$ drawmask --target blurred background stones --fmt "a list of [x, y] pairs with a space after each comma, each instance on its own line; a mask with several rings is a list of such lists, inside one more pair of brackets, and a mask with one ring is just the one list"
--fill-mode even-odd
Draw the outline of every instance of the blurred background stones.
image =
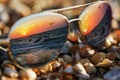
[[[18, 79], [25, 80], [54, 80], [81, 80], [85, 79], [90, 80], [105, 80], [103, 79], [109, 80], [119, 80], [120, 78], [120, 31], [120, 0], [107, 0], [109, 3], [112, 9], [112, 15], [113, 19], [111, 23], [112, 27], [111, 32], [108, 39], [106, 44], [107, 46], [107, 50], [96, 52], [92, 55], [86, 58], [87, 57], [83, 58], [80, 57], [80, 60], [77, 61], [79, 62], [73, 63], [76, 57], [73, 58], [73, 56], [69, 55], [60, 56], [56, 61], [54, 61], [50, 64], [41, 67], [41, 68], [30, 70], [32, 69], [27, 69], [23, 70], [19, 69], [15, 66], [14, 65], [8, 57], [7, 55], [9, 51], [9, 40], [8, 38], [9, 32], [13, 24], [18, 20], [24, 17], [35, 13], [39, 13], [46, 10], [57, 9], [72, 6], [87, 3], [92, 2], [97, 0], [0, 0], [0, 80], [20, 80]], [[85, 7], [81, 7], [81, 8], [71, 10], [60, 12], [60, 14], [62, 14], [66, 16], [69, 19], [78, 17], [82, 11]], [[70, 43], [70, 44], [67, 45], [73, 50], [74, 45]], [[73, 51], [73, 54], [76, 54], [75, 51]]]

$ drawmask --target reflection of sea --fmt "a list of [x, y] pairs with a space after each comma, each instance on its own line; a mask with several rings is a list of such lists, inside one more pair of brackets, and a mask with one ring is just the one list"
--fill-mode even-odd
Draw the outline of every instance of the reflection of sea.
[[68, 32], [68, 27], [62, 27], [64, 28], [60, 28], [49, 31], [42, 33], [36, 34], [26, 37], [22, 38], [14, 39], [11, 40], [11, 50], [14, 56], [15, 55], [18, 53], [25, 53], [36, 50], [37, 49], [49, 49], [47, 50], [52, 49], [57, 49], [62, 48], [62, 47], [64, 44], [65, 43]]

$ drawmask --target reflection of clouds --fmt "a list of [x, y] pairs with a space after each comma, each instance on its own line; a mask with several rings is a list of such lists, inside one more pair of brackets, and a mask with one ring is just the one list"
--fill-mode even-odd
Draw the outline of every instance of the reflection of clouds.
[[[59, 14], [55, 13], [49, 14], [51, 13], [47, 14], [43, 15], [44, 14], [40, 15], [39, 14], [33, 15], [32, 14], [30, 18], [30, 16], [22, 19], [22, 20], [15, 24], [15, 25], [11, 31], [10, 38], [14, 39], [15, 38], [25, 37], [31, 35], [44, 32], [47, 31], [55, 29], [62, 27], [68, 26], [68, 24], [67, 20], [64, 18], [65, 17]], [[35, 16], [38, 15], [40, 16]]]
[[[94, 5], [89, 6], [84, 10], [86, 11], [82, 11], [84, 12], [79, 16], [81, 17], [79, 17], [81, 21], [80, 26], [81, 32], [84, 34], [82, 35], [86, 35], [90, 33], [99, 23], [103, 18], [106, 13], [106, 12], [109, 7], [109, 5], [105, 3], [99, 4], [101, 3], [95, 3], [97, 4], [92, 4]], [[98, 7], [99, 6], [101, 7]]]

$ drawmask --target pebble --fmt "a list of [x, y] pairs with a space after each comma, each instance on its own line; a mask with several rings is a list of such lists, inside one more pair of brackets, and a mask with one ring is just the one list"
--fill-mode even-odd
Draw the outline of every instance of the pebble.
[[120, 67], [116, 67], [114, 68], [105, 74], [104, 77], [105, 80], [119, 80], [120, 78]]
[[98, 67], [107, 67], [109, 66], [114, 62], [108, 59], [104, 59], [103, 61], [95, 65]]
[[119, 26], [118, 22], [114, 19], [112, 19], [112, 28], [114, 29], [118, 29], [119, 27]]
[[18, 77], [18, 74], [16, 70], [8, 67], [5, 67], [4, 72], [5, 75], [11, 77]]
[[61, 65], [62, 64], [57, 61], [55, 61], [52, 63], [52, 66], [53, 70], [56, 70], [58, 67], [59, 69]]
[[3, 34], [7, 34], [9, 31], [9, 27], [5, 26], [4, 26], [3, 30]]
[[91, 60], [93, 64], [96, 64], [100, 62], [106, 57], [105, 53], [101, 52], [98, 52], [100, 53], [95, 53], [97, 54], [93, 55]]
[[71, 63], [72, 63], [72, 57], [68, 55], [64, 55], [63, 57], [64, 61], [68, 63], [68, 64]]
[[78, 38], [76, 34], [74, 33], [76, 32], [70, 32], [68, 35], [68, 39], [73, 42], [77, 42], [78, 40]]
[[7, 60], [3, 61], [3, 62], [1, 66], [2, 68], [7, 67], [14, 69], [15, 69], [15, 67], [11, 61]]
[[90, 62], [88, 63], [84, 66], [86, 70], [87, 73], [92, 74], [90, 73], [95, 73], [97, 70], [95, 66], [91, 63]]
[[4, 26], [4, 23], [0, 21], [0, 30], [2, 30]]
[[119, 21], [120, 21], [120, 0], [114, 0], [116, 1], [110, 0], [109, 0], [110, 4], [111, 5], [113, 14], [112, 13], [113, 18]]
[[18, 73], [20, 78], [22, 79], [20, 80], [36, 80], [37, 76], [35, 72], [31, 69], [27, 69], [19, 71], [19, 73]]
[[83, 66], [84, 66], [90, 62], [89, 59], [85, 58], [86, 59], [82, 59], [78, 60], [80, 61], [80, 64], [81, 62]]
[[69, 49], [74, 45], [69, 41], [66, 41], [66, 42], [63, 47], [61, 51], [60, 52], [60, 53], [64, 53], [65, 54], [69, 53]]
[[108, 58], [110, 60], [115, 60], [116, 57], [114, 53], [110, 52], [108, 54], [107, 52], [106, 58]]
[[84, 79], [89, 79], [90, 77], [89, 73], [88, 75], [85, 69], [81, 63], [78, 63], [74, 65], [73, 68], [74, 72], [76, 76]]
[[1, 76], [1, 79], [0, 80], [19, 80], [16, 78], [12, 77], [12, 78], [5, 76]]
[[10, 3], [10, 7], [15, 10], [23, 16], [27, 16], [31, 14], [31, 9], [26, 5], [19, 0], [11, 0]]
[[8, 13], [6, 12], [8, 11], [3, 11], [1, 14], [1, 20], [5, 23], [7, 23], [8, 22], [10, 18]]
[[64, 70], [64, 72], [69, 74], [73, 74], [73, 69], [71, 65], [67, 66]]

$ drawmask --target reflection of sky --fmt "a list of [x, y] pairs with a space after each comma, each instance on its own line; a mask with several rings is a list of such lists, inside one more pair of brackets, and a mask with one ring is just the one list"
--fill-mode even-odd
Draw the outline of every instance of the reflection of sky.
[[90, 33], [88, 32], [90, 32], [97, 26], [104, 16], [107, 8], [108, 8], [108, 5], [105, 3], [100, 4], [102, 5], [98, 5], [101, 3], [97, 3], [88, 7], [87, 8], [80, 16], [80, 20], [81, 20], [80, 24], [80, 28], [83, 35], [86, 35]]
[[13, 26], [9, 36], [11, 40], [12, 39], [18, 38], [22, 37], [25, 37], [30, 35], [39, 33], [47, 31], [61, 27], [64, 27], [68, 25], [68, 23], [65, 17], [59, 14], [55, 13], [43, 13], [39, 14], [35, 14], [28, 17], [24, 18], [19, 21]]

